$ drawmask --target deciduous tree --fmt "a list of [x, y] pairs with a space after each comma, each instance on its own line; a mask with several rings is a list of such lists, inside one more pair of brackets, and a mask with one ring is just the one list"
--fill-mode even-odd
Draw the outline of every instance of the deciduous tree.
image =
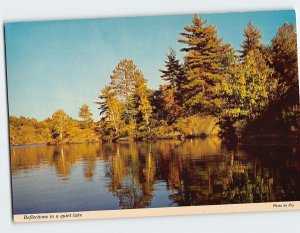
[[111, 77], [110, 75], [111, 81], [109, 85], [112, 90], [116, 92], [116, 95], [120, 101], [126, 103], [130, 102], [130, 100], [135, 90], [135, 84], [137, 79], [144, 76], [140, 70], [139, 70], [132, 60], [127, 59], [123, 59], [118, 63], [116, 67], [113, 71]]
[[[99, 108], [102, 119], [101, 119], [104, 125], [105, 125], [104, 130], [106, 134], [111, 135], [118, 134], [122, 125], [123, 125], [122, 114], [124, 108], [124, 104], [117, 98], [117, 96], [116, 92], [112, 90], [109, 86], [107, 86], [100, 92], [102, 93], [98, 96], [101, 100], [100, 102], [96, 102], [101, 106]], [[110, 132], [113, 130], [115, 132]]]
[[116, 134], [115, 137], [127, 136], [134, 137], [135, 127], [139, 127], [141, 130], [147, 128], [149, 131], [150, 118], [152, 114], [152, 107], [148, 98], [148, 92], [147, 81], [140, 70], [139, 71], [132, 60], [124, 59], [119, 62], [111, 76], [111, 82], [103, 89], [101, 94], [99, 97], [102, 101], [97, 102], [100, 106], [100, 114], [104, 116], [102, 119], [103, 127], [107, 129], [113, 128]]
[[92, 115], [93, 115], [90, 111], [89, 106], [86, 104], [84, 104], [80, 107], [79, 112], [79, 117], [83, 119], [83, 127], [86, 128], [90, 125], [91, 121], [92, 123], [93, 121]]
[[70, 117], [62, 110], [57, 110], [57, 111], [53, 113], [51, 120], [52, 120], [52, 137], [55, 138], [59, 137], [59, 138], [61, 141], [64, 137], [64, 132], [65, 134], [67, 124], [70, 119]]
[[[227, 76], [226, 82], [224, 82], [222, 87], [224, 100], [226, 104], [222, 110], [221, 115], [221, 124], [222, 128], [229, 128], [239, 135], [247, 122], [256, 119], [267, 107], [269, 103], [270, 97], [276, 88], [276, 82], [268, 82], [274, 71], [267, 65], [261, 53], [257, 50], [251, 50], [247, 54], [243, 63], [239, 63], [231, 67]], [[232, 123], [232, 127], [228, 125]]]

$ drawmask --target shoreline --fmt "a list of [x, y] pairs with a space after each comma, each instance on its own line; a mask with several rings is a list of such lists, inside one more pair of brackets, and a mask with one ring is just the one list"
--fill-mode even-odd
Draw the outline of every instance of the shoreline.
[[261, 136], [253, 136], [247, 137], [247, 139], [241, 142], [237, 143], [231, 143], [223, 139], [217, 135], [204, 135], [200, 134], [202, 135], [198, 135], [192, 136], [193, 135], [183, 136], [181, 135], [173, 137], [161, 137], [149, 139], [145, 138], [139, 139], [133, 140], [135, 139], [122, 139], [122, 138], [115, 140], [107, 141], [109, 140], [102, 140], [90, 142], [82, 142], [60, 143], [37, 143], [17, 145], [10, 144], [11, 149], [20, 148], [25, 148], [45, 146], [60, 146], [69, 145], [84, 144], [107, 143], [122, 143], [145, 142], [150, 142], [148, 143], [159, 141], [176, 140], [183, 141], [189, 139], [200, 139], [205, 140], [205, 139], [217, 137], [221, 139], [224, 144], [231, 145], [233, 144], [241, 146], [262, 145], [300, 145], [299, 136], [295, 135], [283, 135]]

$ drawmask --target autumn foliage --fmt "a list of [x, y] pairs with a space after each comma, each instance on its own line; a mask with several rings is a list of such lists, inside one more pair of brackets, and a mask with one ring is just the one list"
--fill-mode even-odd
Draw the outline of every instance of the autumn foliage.
[[191, 24], [185, 26], [178, 41], [183, 46], [181, 50], [183, 57], [182, 61], [178, 58], [175, 50], [170, 49], [166, 56], [164, 67], [160, 69], [162, 83], [157, 90], [149, 90], [146, 77], [133, 61], [129, 59], [122, 59], [111, 73], [109, 82], [99, 93], [97, 104], [99, 109], [100, 120], [95, 122], [87, 104], [82, 105], [79, 110], [80, 121], [72, 119], [63, 110], [59, 110], [46, 120], [39, 122], [34, 119], [10, 116], [10, 144], [51, 143], [64, 143], [81, 142], [102, 140], [107, 141], [114, 141], [151, 140], [161, 138], [180, 138], [218, 134], [225, 139], [233, 139], [237, 141], [242, 141], [250, 136], [265, 136], [299, 134], [299, 99], [297, 53], [296, 32], [293, 24], [284, 23], [272, 40], [269, 45], [264, 45], [261, 41], [263, 37], [259, 29], [250, 22], [243, 32], [244, 39], [239, 50], [235, 50], [230, 44], [223, 43], [222, 38], [218, 37], [217, 28], [195, 14]]

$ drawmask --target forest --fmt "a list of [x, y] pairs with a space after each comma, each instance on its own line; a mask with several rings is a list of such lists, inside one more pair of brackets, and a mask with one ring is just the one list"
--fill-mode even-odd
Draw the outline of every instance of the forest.
[[[225, 142], [248, 143], [267, 140], [278, 140], [289, 143], [299, 140], [300, 117], [297, 50], [297, 36], [293, 24], [285, 23], [280, 27], [268, 45], [262, 43], [263, 34], [251, 21], [243, 31], [243, 41], [239, 50], [235, 50], [232, 45], [224, 43], [217, 33], [217, 28], [196, 14], [190, 25], [185, 26], [179, 36], [178, 42], [182, 45], [181, 51], [184, 55], [182, 63], [177, 56], [176, 51], [171, 48], [167, 51], [165, 62], [160, 70], [162, 83], [157, 90], [150, 89], [147, 84], [147, 79], [131, 59], [122, 59], [111, 73], [108, 84], [99, 92], [98, 100], [94, 103], [86, 103], [79, 107], [78, 114], [81, 120], [72, 119], [64, 110], [60, 109], [47, 119], [40, 121], [33, 118], [9, 116], [11, 145], [35, 144], [59, 144], [107, 141], [126, 141], [168, 139], [174, 138], [181, 139], [192, 137], [207, 137], [218, 134]], [[100, 120], [96, 122], [90, 110], [89, 104], [98, 104]]]

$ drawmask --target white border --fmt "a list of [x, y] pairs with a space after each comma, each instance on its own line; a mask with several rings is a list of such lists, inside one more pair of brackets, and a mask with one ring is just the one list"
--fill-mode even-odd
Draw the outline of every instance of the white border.
[[251, 212], [260, 212], [281, 211], [300, 210], [300, 201], [294, 201], [292, 202], [270, 202], [262, 203], [240, 204], [207, 205], [197, 206], [174, 207], [160, 208], [148, 208], [134, 209], [112, 210], [93, 211], [77, 212], [44, 213], [38, 214], [26, 214], [14, 215], [14, 222], [33, 222], [56, 221], [78, 220], [95, 219], [120, 218], [145, 217], [162, 216], [192, 215], [207, 214], [219, 214]]

